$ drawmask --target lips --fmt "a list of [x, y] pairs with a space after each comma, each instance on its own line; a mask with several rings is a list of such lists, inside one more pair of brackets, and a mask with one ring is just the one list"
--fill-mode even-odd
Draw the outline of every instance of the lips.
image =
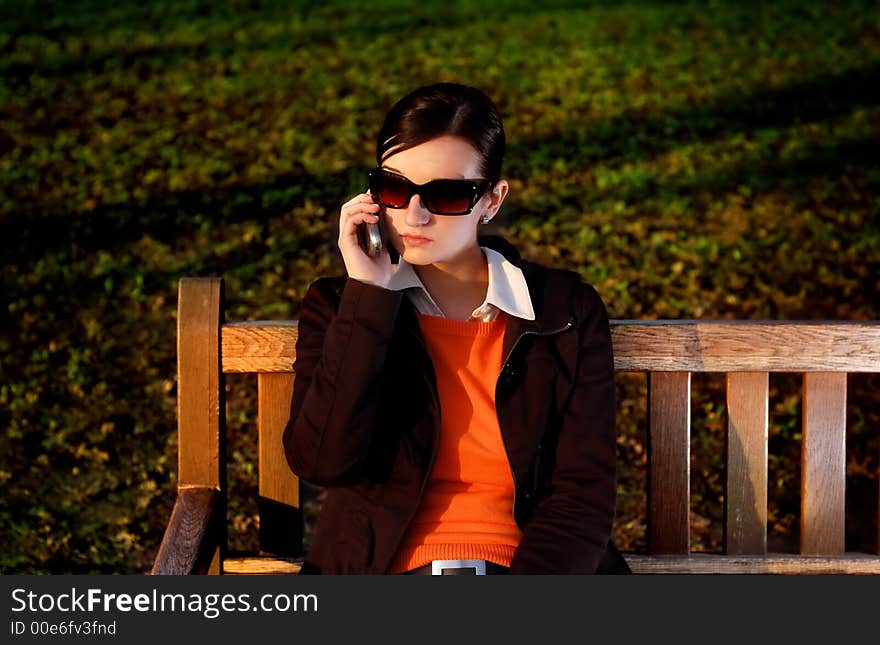
[[424, 244], [432, 241], [431, 239], [422, 236], [406, 235], [401, 235], [401, 237], [405, 242], [415, 244]]

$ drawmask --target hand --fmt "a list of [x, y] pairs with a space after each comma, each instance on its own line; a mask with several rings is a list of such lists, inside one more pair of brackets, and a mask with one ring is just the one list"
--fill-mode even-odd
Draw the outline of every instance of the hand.
[[384, 288], [389, 284], [392, 272], [392, 266], [387, 249], [383, 247], [380, 254], [375, 257], [368, 256], [358, 242], [358, 226], [366, 222], [378, 223], [380, 207], [367, 192], [356, 196], [341, 207], [338, 244], [349, 277]]

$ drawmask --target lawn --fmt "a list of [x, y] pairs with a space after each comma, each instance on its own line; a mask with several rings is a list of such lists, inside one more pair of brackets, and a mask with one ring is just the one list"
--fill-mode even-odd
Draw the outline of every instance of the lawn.
[[[66, 1], [0, 4], [0, 238], [3, 304], [0, 337], [0, 539], [1, 573], [137, 573], [149, 570], [173, 503], [176, 483], [175, 308], [179, 277], [222, 276], [226, 282], [229, 319], [295, 318], [307, 285], [317, 276], [343, 271], [335, 241], [339, 206], [363, 188], [381, 118], [395, 100], [417, 85], [447, 79], [480, 86], [496, 100], [505, 118], [511, 191], [495, 227], [531, 259], [576, 270], [602, 294], [612, 318], [879, 319], [880, 305], [880, 9], [875, 2], [581, 2], [469, 1], [284, 2], [267, 0]], [[876, 550], [880, 408], [877, 376], [853, 376], [848, 386], [847, 549]], [[691, 518], [695, 549], [720, 549], [723, 473], [719, 456], [726, 427], [721, 376], [695, 377]], [[799, 381], [793, 375], [771, 376], [770, 548], [796, 551], [800, 476]], [[229, 376], [230, 539], [238, 549], [255, 546], [255, 382]], [[624, 549], [644, 548], [644, 378], [620, 378], [619, 507], [615, 538]]]

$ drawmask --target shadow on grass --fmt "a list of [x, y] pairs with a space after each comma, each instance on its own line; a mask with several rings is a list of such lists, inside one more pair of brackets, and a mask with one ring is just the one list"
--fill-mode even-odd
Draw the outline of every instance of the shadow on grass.
[[878, 151], [877, 140], [839, 140], [829, 143], [806, 145], [796, 158], [789, 159], [767, 158], [756, 162], [743, 161], [724, 168], [724, 172], [698, 172], [693, 175], [675, 175], [668, 179], [660, 174], [637, 186], [623, 186], [596, 192], [598, 199], [614, 198], [630, 203], [635, 203], [667, 194], [675, 195], [700, 194], [725, 195], [742, 187], [748, 187], [753, 195], [780, 189], [797, 190], [803, 188], [806, 181], [816, 177], [838, 177], [846, 171], [855, 168], [866, 168], [873, 164]]
[[[709, 141], [740, 132], [748, 133], [767, 128], [783, 128], [807, 121], [821, 121], [880, 103], [880, 65], [870, 65], [776, 89], [745, 95], [720, 97], [708, 105], [670, 110], [650, 115], [633, 109], [609, 121], [578, 125], [541, 141], [513, 140], [508, 151], [510, 175], [528, 176], [533, 170], [549, 166], [556, 158], [574, 159], [580, 163], [649, 157], [689, 142]], [[152, 195], [142, 203], [100, 206], [92, 212], [51, 215], [26, 205], [0, 223], [0, 248], [8, 262], [24, 267], [41, 255], [74, 245], [86, 252], [98, 249], [115, 249], [146, 234], [162, 241], [170, 241], [203, 226], [220, 226], [253, 218], [268, 219], [293, 207], [307, 197], [333, 208], [360, 185], [364, 169], [351, 169], [333, 174], [313, 175], [304, 170], [279, 177], [272, 182], [250, 186], [235, 185], [218, 189]], [[667, 187], [677, 191], [722, 190], [745, 183], [761, 188], [815, 176], [833, 177], [853, 163], [870, 163], [877, 142], [868, 140], [809, 146], [802, 157], [790, 162], [769, 161], [754, 169], [744, 166], [724, 176], [697, 175], [695, 179], [676, 179]], [[263, 205], [264, 194], [292, 189], [287, 200], [269, 207]], [[649, 184], [628, 194], [628, 200], [649, 197], [654, 188]], [[509, 209], [509, 222], [527, 213], [523, 210]]]
[[[40, 13], [11, 15], [6, 18], [16, 26], [8, 34], [9, 38], [0, 48], [0, 54], [14, 52], [19, 39], [36, 35], [58, 42], [71, 35], [95, 34], [103, 38], [103, 32], [122, 25], [133, 33], [147, 34], [164, 29], [188, 28], [190, 22], [216, 20], [225, 30], [218, 38], [188, 44], [144, 47], [138, 50], [115, 48], [98, 52], [83, 51], [67, 56], [54, 56], [35, 65], [0, 62], [0, 82], [13, 87], [27, 86], [31, 75], [46, 78], [61, 78], [86, 73], [102, 73], [109, 69], [136, 69], [184, 65], [210, 58], [220, 61], [231, 58], [246, 57], [262, 51], [294, 51], [300, 45], [344, 44], [348, 47], [357, 47], [380, 36], [469, 26], [480, 20], [494, 20], [478, 2], [454, 6], [443, 2], [424, 7], [374, 4], [362, 6], [333, 7], [310, 1], [272, 6], [255, 1], [237, 6], [233, 17], [222, 3], [195, 3], [190, 10], [177, 8], [176, 23], [161, 14], [161, 9], [137, 9], [125, 13], [117, 11], [114, 22], [106, 22], [100, 31], [91, 23], [84, 34], [78, 25], [69, 24], [66, 28], [47, 24], [70, 9], [59, 11], [48, 3]], [[585, 9], [582, 2], [568, 0], [541, 4], [523, 2], [500, 8], [497, 15], [498, 20], [519, 16], [536, 16], [572, 9]], [[253, 27], [269, 29], [276, 34], [280, 25], [289, 25], [292, 19], [299, 20], [302, 28], [266, 38], [255, 37], [244, 42], [235, 37], [235, 32]], [[671, 4], [667, 2], [631, 1], [591, 3], [610, 6]]]
[[[360, 185], [367, 169], [360, 169], [319, 176], [311, 175], [304, 170], [279, 176], [272, 182], [247, 186], [241, 184], [210, 190], [196, 190], [152, 195], [139, 204], [115, 204], [100, 206], [90, 212], [53, 215], [38, 209], [23, 208], [0, 222], [0, 249], [9, 263], [23, 267], [34, 261], [42, 254], [49, 254], [74, 245], [84, 253], [102, 249], [117, 249], [147, 234], [162, 243], [169, 243], [202, 227], [215, 227], [255, 219], [269, 219], [308, 199], [319, 201], [337, 201]], [[285, 191], [289, 195], [283, 202], [265, 206], [264, 197], [269, 193]]]
[[508, 156], [516, 166], [517, 173], [527, 174], [536, 162], [546, 166], [556, 159], [582, 159], [587, 163], [621, 158], [635, 160], [666, 152], [684, 144], [712, 141], [735, 134], [790, 127], [802, 123], [820, 121], [851, 113], [855, 110], [880, 104], [880, 62], [862, 67], [850, 68], [838, 74], [820, 76], [779, 88], [720, 96], [705, 105], [689, 106], [653, 113], [632, 108], [609, 120], [578, 123], [579, 117], [574, 115], [571, 122], [552, 136], [539, 140], [516, 140], [509, 146]]

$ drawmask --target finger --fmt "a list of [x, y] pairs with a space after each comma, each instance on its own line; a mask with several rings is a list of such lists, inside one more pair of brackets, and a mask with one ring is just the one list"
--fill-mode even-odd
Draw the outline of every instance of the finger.
[[367, 192], [355, 195], [343, 204], [343, 208], [358, 203], [372, 201]]
[[370, 196], [366, 194], [362, 194], [348, 201], [342, 206], [342, 210], [349, 210], [361, 206], [378, 206]]
[[362, 215], [376, 215], [381, 208], [375, 204], [358, 204], [343, 210], [341, 217], [343, 219], [350, 219]]
[[378, 209], [371, 208], [369, 205], [364, 204], [355, 209], [351, 209], [343, 213], [340, 219], [340, 227], [345, 228], [351, 226], [355, 226], [365, 221], [375, 222], [378, 218]]
[[370, 213], [362, 212], [358, 212], [345, 219], [341, 228], [341, 234], [345, 237], [357, 237], [357, 227], [366, 222], [371, 223], [378, 223], [378, 216]]
[[354, 213], [349, 217], [346, 223], [348, 228], [353, 228], [365, 222], [376, 223], [379, 219], [378, 215], [372, 213], [360, 211], [361, 212]]
[[375, 222], [379, 220], [379, 215], [375, 211], [371, 212], [368, 210], [361, 209], [349, 213], [345, 218], [347, 222], [356, 226], [362, 222]]

